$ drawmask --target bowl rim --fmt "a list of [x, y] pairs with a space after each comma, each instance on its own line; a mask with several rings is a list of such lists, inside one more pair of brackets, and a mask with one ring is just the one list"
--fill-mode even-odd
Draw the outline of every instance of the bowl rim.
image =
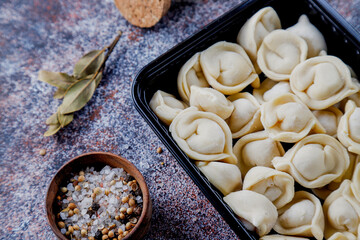
[[[121, 156], [113, 153], [107, 152], [93, 152], [89, 152], [78, 155], [72, 158], [68, 161], [63, 164], [56, 172], [51, 179], [47, 186], [47, 189], [44, 201], [45, 203], [44, 205], [46, 217], [47, 222], [53, 232], [57, 238], [66, 240], [70, 239], [63, 235], [60, 231], [56, 224], [51, 224], [51, 221], [49, 217], [51, 215], [48, 209], [47, 204], [50, 192], [50, 186], [54, 183], [56, 178], [61, 172], [67, 166], [78, 160], [78, 159], [92, 155], [106, 155], [114, 158], [125, 163], [132, 167], [133, 167], [134, 171], [138, 173], [139, 179], [136, 179], [142, 192], [143, 206], [141, 214], [135, 226], [132, 230], [127, 236], [122, 239], [131, 239], [135, 232], [139, 229], [141, 224], [144, 220], [149, 210], [152, 211], [152, 206], [149, 190], [143, 175], [132, 162]], [[127, 172], [128, 173], [135, 178], [133, 175]], [[142, 184], [139, 183], [142, 182]]]

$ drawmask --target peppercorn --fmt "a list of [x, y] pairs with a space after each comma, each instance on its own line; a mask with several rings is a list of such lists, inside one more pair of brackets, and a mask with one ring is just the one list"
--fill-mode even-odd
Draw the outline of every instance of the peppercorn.
[[108, 235], [103, 235], [102, 238], [103, 240], [108, 239]]
[[79, 214], [80, 212], [78, 208], [76, 208], [72, 211], [76, 214]]
[[162, 153], [162, 148], [160, 147], [157, 148], [157, 152], [158, 154]]
[[112, 238], [113, 236], [114, 238], [114, 232], [113, 231], [109, 231], [108, 233], [108, 237]]
[[123, 231], [120, 227], [118, 230], [118, 234], [120, 235], [123, 234]]
[[68, 229], [69, 232], [72, 233], [74, 232], [74, 228], [71, 226], [69, 226]]
[[110, 192], [107, 188], [105, 191], [105, 195], [108, 196]]
[[120, 220], [120, 216], [118, 215], [116, 215], [115, 218], [115, 220], [119, 221]]
[[74, 214], [73, 210], [69, 210], [68, 215], [70, 217], [72, 217]]
[[77, 230], [75, 231], [79, 230], [79, 226], [78, 225], [75, 225], [73, 226], [74, 230]]
[[101, 193], [101, 189], [99, 187], [95, 187], [97, 188], [94, 188], [93, 192], [97, 195]]
[[84, 176], [85, 175], [84, 171], [80, 171], [79, 174], [80, 176]]
[[75, 187], [75, 191], [80, 191], [81, 190], [81, 186], [77, 185]]
[[111, 187], [113, 185], [115, 185], [116, 181], [114, 180], [113, 179], [110, 183]]
[[41, 149], [39, 152], [40, 155], [43, 156], [46, 154], [46, 150], [45, 149]]
[[125, 229], [128, 230], [132, 227], [132, 223], [128, 222], [127, 222], [125, 226]]
[[102, 231], [103, 236], [104, 235], [108, 233], [108, 229], [106, 228], [105, 227]]
[[58, 226], [61, 228], [65, 228], [65, 223], [61, 221], [59, 223], [58, 221]]
[[87, 230], [86, 229], [82, 229], [81, 232], [82, 237], [83, 236], [87, 235]]
[[136, 203], [134, 199], [131, 198], [129, 201], [129, 206], [133, 207], [133, 205], [134, 207]]
[[131, 215], [133, 212], [133, 208], [131, 207], [129, 208], [128, 208], [126, 212], [127, 212], [128, 215]]
[[74, 203], [69, 203], [68, 208], [70, 209], [72, 209], [76, 208], [76, 204]]
[[120, 210], [121, 213], [124, 213], [128, 210], [124, 207], [121, 207]]
[[69, 190], [65, 187], [62, 187], [61, 190], [61, 192], [65, 193]]
[[124, 238], [127, 234], [128, 236], [129, 231], [125, 231], [123, 234], [123, 236]]
[[130, 197], [126, 196], [121, 199], [122, 203], [127, 203], [129, 199], [129, 198]]
[[78, 178], [79, 183], [80, 182], [83, 182], [85, 179], [84, 175], [80, 175]]
[[97, 203], [93, 203], [91, 207], [94, 211], [97, 211], [100, 207], [101, 206]]

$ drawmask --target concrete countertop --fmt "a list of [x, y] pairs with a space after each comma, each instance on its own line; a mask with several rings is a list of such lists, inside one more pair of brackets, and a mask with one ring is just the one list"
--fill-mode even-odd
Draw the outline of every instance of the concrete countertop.
[[[137, 112], [133, 106], [130, 94], [131, 84], [137, 72], [148, 63], [242, 1], [236, 0], [221, 1], [211, 0], [175, 0], [167, 15], [152, 29], [141, 29], [128, 24], [117, 10], [112, 0], [97, 1], [93, 0], [62, 0], [41, 1], [37, 0], [2, 0], [0, 4], [0, 200], [0, 239], [56, 239], [45, 219], [44, 200], [48, 184], [57, 170], [70, 159], [85, 152], [96, 151], [111, 152], [122, 156], [133, 162], [145, 176], [153, 202], [153, 214], [151, 227], [146, 239], [237, 239], [235, 234], [171, 155]], [[37, 72], [41, 69], [71, 73], [73, 64], [85, 53], [94, 49], [100, 49], [112, 41], [118, 30], [123, 31], [123, 35], [107, 63], [103, 79], [91, 100], [82, 110], [76, 113], [73, 122], [54, 136], [45, 138], [42, 135], [46, 129], [44, 122], [57, 108], [59, 101], [52, 98], [55, 88], [37, 80]], [[330, 4], [360, 32], [360, 0], [330, 0]], [[46, 156], [40, 156], [39, 149], [46, 149]], [[165, 149], [161, 155], [155, 151], [158, 147]]]

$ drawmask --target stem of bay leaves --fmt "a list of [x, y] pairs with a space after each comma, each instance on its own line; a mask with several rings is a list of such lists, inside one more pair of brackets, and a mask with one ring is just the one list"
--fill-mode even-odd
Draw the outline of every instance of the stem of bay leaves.
[[[57, 112], [48, 118], [46, 122], [48, 129], [44, 134], [44, 136], [51, 136], [70, 123], [73, 119], [74, 113], [84, 107], [91, 98], [96, 88], [101, 81], [106, 62], [119, 40], [122, 34], [120, 31], [117, 36], [111, 44], [101, 50], [95, 50], [86, 54], [75, 64], [74, 68], [73, 75], [69, 75], [65, 73], [42, 71], [39, 72], [39, 79], [42, 81], [57, 87], [59, 89], [54, 93], [54, 98], [63, 98], [62, 104], [58, 107]], [[103, 54], [107, 51], [105, 55]]]

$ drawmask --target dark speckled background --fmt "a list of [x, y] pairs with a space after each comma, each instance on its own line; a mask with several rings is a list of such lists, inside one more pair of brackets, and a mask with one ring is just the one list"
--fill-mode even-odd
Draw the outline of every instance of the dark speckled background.
[[[236, 0], [222, 1], [210, 0], [174, 1], [168, 14], [152, 29], [140, 29], [129, 24], [123, 19], [111, 0], [61, 0], [0, 0], [0, 170], [0, 239], [55, 239], [45, 219], [44, 200], [47, 186], [57, 169], [71, 158], [88, 151], [106, 151], [121, 155], [134, 163], [144, 175], [149, 186], [154, 208], [151, 229], [146, 239], [236, 239], [235, 235], [225, 222], [166, 149], [162, 154], [155, 153], [158, 146], [165, 148], [133, 107], [130, 92], [131, 84], [136, 74], [142, 67], [216, 18], [242, 1]], [[42, 135], [46, 128], [44, 122], [56, 109], [60, 102], [51, 98], [55, 88], [37, 80], [37, 72], [41, 69], [70, 72], [75, 61], [88, 51], [101, 48], [111, 42], [119, 29], [125, 33], [108, 61], [104, 77], [93, 97], [84, 109], [75, 114], [74, 120], [68, 127], [52, 137], [44, 138]], [[331, 0], [330, 4], [360, 31], [360, 0]], [[43, 147], [48, 153], [43, 157], [38, 154]]]

